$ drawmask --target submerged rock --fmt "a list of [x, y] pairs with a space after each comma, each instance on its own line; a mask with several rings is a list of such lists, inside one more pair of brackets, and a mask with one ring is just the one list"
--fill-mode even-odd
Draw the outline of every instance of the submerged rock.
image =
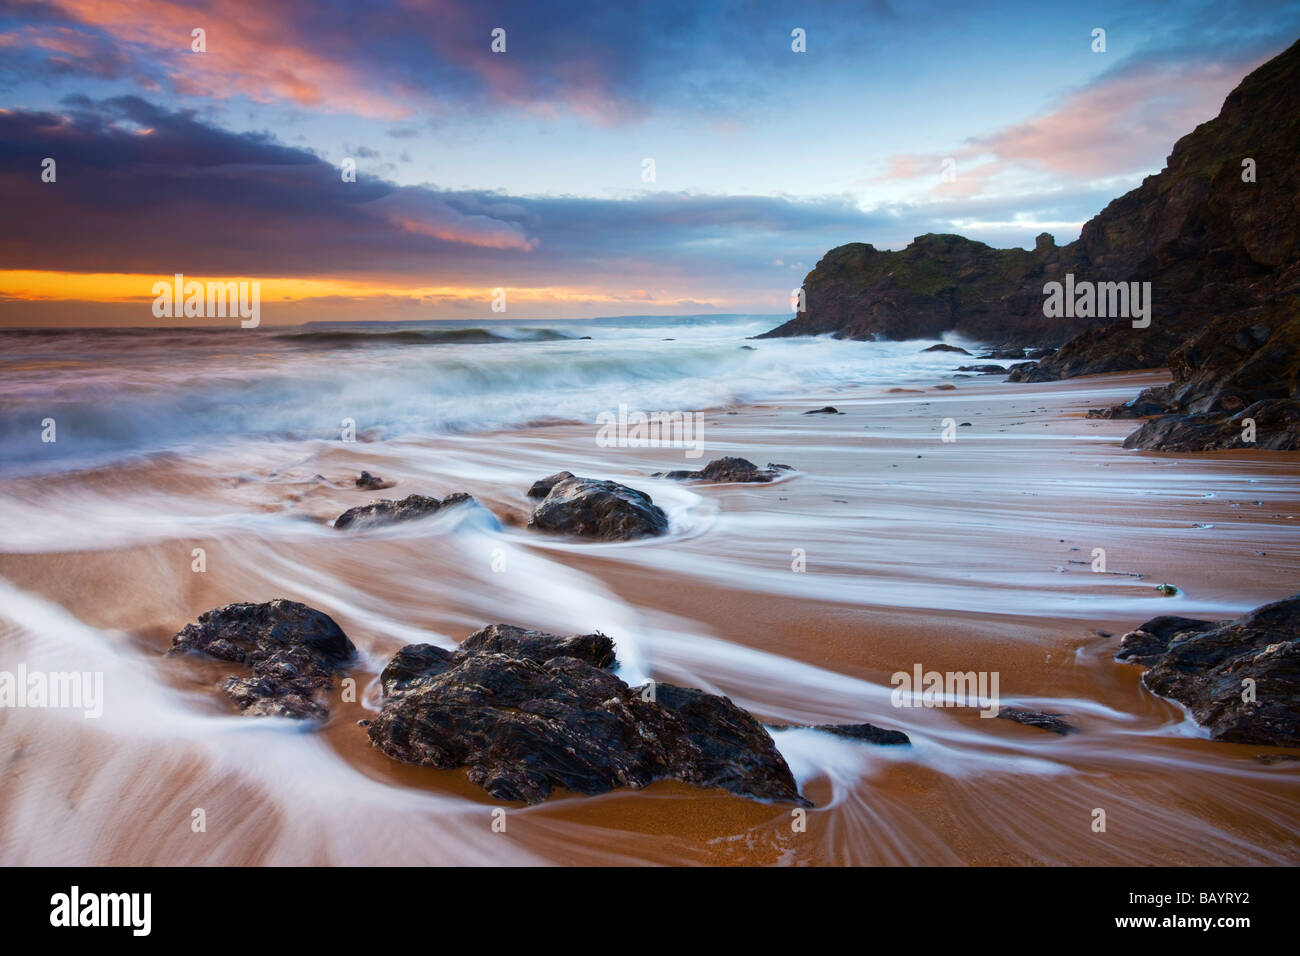
[[824, 407], [803, 412], [804, 415], [813, 415], [818, 414], [835, 415], [844, 414], [834, 407], [832, 406], [824, 406]]
[[962, 372], [973, 372], [981, 374], [1005, 374], [1009, 371], [1006, 367], [999, 365], [989, 364], [987, 365], [974, 365], [957, 367], [957, 371]]
[[904, 732], [883, 728], [865, 722], [851, 725], [815, 725], [811, 729], [873, 744], [889, 746], [910, 745], [910, 739]]
[[355, 486], [365, 490], [376, 490], [391, 487], [393, 483], [387, 482], [380, 477], [363, 470], [360, 475], [355, 481]]
[[972, 354], [963, 348], [941, 343], [922, 350], [923, 353], [934, 352], [951, 352], [966, 355]]
[[556, 788], [584, 794], [599, 794], [624, 786], [642, 788], [657, 779], [672, 778], [700, 787], [718, 787], [743, 796], [811, 806], [799, 793], [791, 772], [763, 725], [726, 698], [661, 682], [633, 689], [606, 669], [614, 663], [614, 643], [602, 634], [559, 636], [498, 623], [473, 633], [454, 652], [426, 645], [410, 645], [400, 650], [380, 676], [385, 695], [382, 711], [366, 728], [372, 745], [394, 759], [411, 764], [447, 769], [467, 766], [469, 779], [499, 799], [535, 803], [546, 800]]
[[1300, 594], [1252, 610], [1238, 619], [1221, 622], [1169, 617], [1156, 618], [1123, 637], [1117, 659], [1149, 664], [1141, 682], [1154, 693], [1182, 703], [1215, 739], [1232, 742], [1293, 747], [1300, 746]]
[[702, 469], [696, 471], [684, 470], [656, 473], [651, 477], [678, 480], [698, 480], [741, 483], [756, 482], [760, 483], [772, 481], [780, 476], [782, 471], [793, 471], [791, 467], [787, 465], [768, 463], [766, 469], [762, 469], [746, 459], [737, 457], [725, 457], [711, 462]]
[[350, 509], [334, 520], [334, 528], [358, 530], [402, 521], [413, 520], [430, 516], [443, 508], [458, 504], [475, 501], [472, 497], [463, 493], [455, 493], [441, 500], [423, 495], [412, 495], [400, 500], [381, 500]]
[[355, 655], [355, 648], [333, 619], [324, 613], [297, 602], [280, 599], [261, 604], [235, 603], [208, 611], [175, 635], [169, 655], [193, 653], [217, 660], [246, 665], [251, 671], [251, 677], [231, 677], [222, 683], [223, 690], [247, 716], [282, 716], [300, 719], [326, 719], [329, 710], [319, 698], [333, 687], [333, 675], [340, 673]]
[[615, 482], [574, 476], [566, 471], [535, 483], [528, 493], [532, 497], [544, 497], [528, 521], [528, 528], [554, 533], [574, 535], [599, 540], [629, 540], [666, 534], [669, 529], [666, 513], [654, 503], [649, 495]]
[[1021, 708], [1003, 707], [998, 710], [996, 717], [1010, 720], [1027, 726], [1031, 726], [1064, 736], [1077, 732], [1078, 728], [1061, 719], [1062, 714], [1040, 712]]

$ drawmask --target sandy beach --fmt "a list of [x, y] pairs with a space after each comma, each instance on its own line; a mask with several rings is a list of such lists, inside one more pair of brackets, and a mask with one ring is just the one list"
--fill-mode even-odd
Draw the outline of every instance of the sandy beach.
[[[1132, 422], [1085, 419], [1085, 413], [1168, 379], [1160, 373], [1123, 373], [1034, 386], [945, 374], [924, 385], [843, 387], [797, 401], [707, 409], [704, 457], [686, 461], [681, 449], [598, 448], [591, 423], [383, 441], [246, 443], [239, 454], [162, 454], [101, 468], [6, 478], [0, 609], [0, 666], [104, 671], [104, 717], [47, 710], [1, 710], [0, 857], [7, 864], [364, 864], [513, 863], [912, 864], [1292, 864], [1300, 862], [1300, 753], [1213, 742], [1175, 706], [1141, 689], [1139, 667], [1113, 662], [1120, 635], [1159, 613], [1221, 619], [1293, 593], [1300, 578], [1300, 453], [1228, 452], [1191, 456], [1123, 451]], [[447, 647], [493, 621], [614, 638], [624, 680], [649, 677], [724, 694], [771, 725], [867, 722], [907, 732], [911, 747], [876, 747], [798, 728], [772, 734], [809, 800], [806, 832], [792, 832], [790, 808], [667, 781], [595, 797], [560, 795], [538, 806], [506, 805], [506, 832], [493, 831], [495, 801], [457, 771], [401, 766], [371, 747], [358, 723], [378, 710], [377, 673], [402, 644], [430, 641]], [[164, 656], [173, 634], [210, 607], [282, 596], [330, 614], [359, 648], [356, 702], [336, 696], [324, 730], [235, 716], [213, 685], [232, 668]], [[559, 469], [621, 481], [650, 494], [670, 515], [669, 537], [622, 544], [576, 542], [526, 531], [528, 484]], [[1002, 704], [1062, 714], [1080, 731], [1065, 737], [961, 708], [893, 707], [889, 675], [914, 669], [997, 672]], [[488, 508], [349, 535], [326, 522], [372, 497], [469, 492]], [[648, 476], [726, 455], [793, 466], [790, 476], [763, 486], [679, 483]], [[391, 492], [362, 492], [352, 482], [363, 468], [396, 483]], [[194, 809], [205, 810], [206, 832], [192, 832]], [[942, 441], [944, 419], [956, 420], [955, 441]], [[1096, 808], [1106, 811], [1106, 832], [1092, 829]], [[805, 415], [828, 404], [843, 414]], [[199, 547], [207, 568], [191, 569]]]

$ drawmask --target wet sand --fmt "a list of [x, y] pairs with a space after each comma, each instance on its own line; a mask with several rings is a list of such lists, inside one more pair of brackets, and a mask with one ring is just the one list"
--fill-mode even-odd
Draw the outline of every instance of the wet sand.
[[[1163, 377], [1145, 372], [1030, 386], [954, 377], [955, 389], [848, 390], [785, 404], [708, 411], [704, 457], [688, 461], [680, 449], [597, 448], [591, 424], [557, 424], [518, 432], [377, 443], [265, 443], [218, 454], [169, 455], [96, 471], [7, 481], [0, 611], [0, 668], [104, 669], [106, 716], [97, 722], [59, 711], [0, 711], [7, 770], [0, 780], [0, 860], [6, 863], [184, 863], [1271, 864], [1300, 862], [1300, 762], [1259, 760], [1288, 751], [1216, 743], [1139, 685], [1140, 668], [1112, 661], [1121, 634], [1160, 612], [1220, 619], [1295, 592], [1300, 578], [1300, 454], [1257, 452], [1188, 456], [1124, 451], [1118, 444], [1135, 423], [1084, 419], [1086, 409], [1124, 400]], [[371, 748], [357, 721], [375, 712], [378, 672], [395, 649], [417, 639], [449, 645], [493, 620], [571, 633], [600, 629], [616, 640], [626, 679], [647, 676], [724, 693], [772, 724], [867, 721], [909, 733], [912, 747], [884, 749], [801, 730], [773, 734], [816, 808], [798, 833], [790, 809], [666, 781], [598, 797], [561, 796], [535, 808], [506, 805], [506, 832], [493, 832], [495, 802], [458, 772], [399, 766]], [[335, 700], [324, 732], [232, 716], [212, 687], [224, 670], [162, 656], [174, 632], [212, 606], [280, 596], [330, 612], [361, 650], [358, 702]], [[523, 529], [530, 481], [560, 469], [630, 482], [670, 510], [672, 536], [613, 547], [543, 538]], [[1064, 713], [1081, 731], [1066, 738], [958, 708], [894, 708], [889, 697], [891, 673], [923, 669], [998, 672], [1002, 703]], [[322, 522], [375, 497], [472, 492], [502, 523], [451, 516], [359, 536], [335, 532]], [[732, 454], [795, 466], [795, 475], [769, 485], [672, 485], [646, 476]], [[378, 494], [350, 486], [362, 468], [398, 482]], [[207, 832], [192, 832], [194, 808], [206, 811]], [[207, 570], [191, 570], [193, 548], [205, 549]], [[1106, 572], [1092, 570], [1094, 548], [1105, 548]], [[1106, 811], [1106, 832], [1093, 831], [1095, 810]], [[844, 415], [803, 415], [831, 403]], [[957, 440], [941, 441], [949, 417]]]

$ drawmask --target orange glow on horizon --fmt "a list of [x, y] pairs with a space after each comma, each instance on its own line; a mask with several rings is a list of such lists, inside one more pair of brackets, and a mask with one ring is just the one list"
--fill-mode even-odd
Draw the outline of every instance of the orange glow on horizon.
[[[174, 283], [174, 276], [167, 274], [87, 273], [34, 270], [0, 270], [0, 299], [34, 302], [47, 301], [110, 303], [151, 301], [156, 298], [152, 287], [159, 282]], [[261, 302], [292, 302], [332, 298], [351, 299], [403, 298], [410, 299], [453, 299], [492, 302], [494, 288], [444, 285], [401, 285], [390, 280], [378, 281], [312, 278], [196, 275], [184, 274], [184, 282], [259, 282]], [[629, 301], [654, 302], [654, 298], [643, 294], [621, 295], [594, 290], [553, 287], [505, 287], [508, 302], [616, 303]], [[713, 305], [722, 303], [710, 300], [696, 300]]]

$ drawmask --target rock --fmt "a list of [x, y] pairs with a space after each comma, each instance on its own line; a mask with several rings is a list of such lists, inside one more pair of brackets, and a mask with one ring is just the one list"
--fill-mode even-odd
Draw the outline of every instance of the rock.
[[1039, 362], [1024, 362], [1012, 366], [1009, 373], [1008, 382], [1022, 382], [1029, 383], [1054, 381], [1058, 380], [1059, 376], [1039, 367]]
[[541, 664], [555, 656], [573, 657], [599, 668], [612, 668], [616, 660], [614, 643], [611, 639], [597, 632], [592, 634], [560, 637], [547, 633], [509, 625], [493, 624], [476, 631], [463, 641], [458, 649], [461, 654], [486, 653], [499, 653], [529, 659]]
[[1223, 622], [1216, 622], [1169, 615], [1163, 615], [1152, 619], [1133, 631], [1122, 636], [1120, 649], [1116, 656], [1116, 660], [1149, 665], [1166, 652], [1173, 637], [1180, 632], [1198, 632], [1222, 626]]
[[1107, 409], [1094, 409], [1087, 413], [1087, 418], [1118, 419], [1143, 418], [1168, 412], [1171, 408], [1172, 396], [1172, 386], [1154, 386], [1143, 390], [1137, 397], [1124, 404], [1113, 406]]
[[944, 384], [940, 384], [934, 387], [937, 390], [955, 390], [956, 386], [951, 384], [945, 383]]
[[1007, 368], [1003, 366], [992, 364], [980, 365], [964, 366], [958, 367], [957, 371], [962, 372], [976, 372], [982, 374], [1004, 374], [1008, 372]]
[[530, 488], [526, 495], [531, 498], [544, 498], [548, 495], [556, 483], [576, 477], [571, 472], [563, 471], [541, 479], [537, 480]]
[[392, 483], [388, 482], [381, 478], [363, 470], [360, 475], [355, 481], [356, 487], [367, 490], [376, 490], [391, 487]]
[[441, 500], [423, 495], [411, 495], [398, 501], [382, 500], [350, 509], [335, 519], [333, 528], [359, 530], [404, 521], [427, 517], [448, 506], [475, 501], [471, 496], [463, 493], [456, 493]]
[[1013, 347], [996, 349], [990, 350], [978, 357], [982, 359], [999, 359], [1003, 360], [1024, 359], [1028, 357], [1025, 348]]
[[1154, 694], [1180, 702], [1214, 739], [1239, 743], [1291, 747], [1300, 746], [1300, 593], [1261, 607], [1234, 620], [1216, 623], [1191, 619], [1157, 618], [1121, 639], [1120, 659], [1150, 664], [1141, 681]]
[[207, 611], [173, 637], [170, 655], [190, 653], [247, 666], [252, 677], [230, 677], [221, 685], [244, 715], [324, 720], [329, 710], [319, 698], [333, 687], [333, 679], [355, 656], [354, 646], [330, 616], [300, 603], [279, 599], [263, 604], [237, 603]]
[[566, 472], [540, 481], [530, 489], [529, 496], [536, 497], [540, 486], [546, 487], [545, 497], [534, 511], [527, 526], [536, 530], [602, 540], [629, 540], [666, 534], [670, 528], [665, 512], [653, 503], [649, 495], [615, 482], [574, 476]]
[[456, 659], [456, 655], [435, 645], [425, 644], [413, 644], [402, 647], [382, 670], [380, 677], [381, 689], [386, 698], [395, 698], [401, 696], [409, 690], [424, 686], [428, 680], [451, 667]]
[[1064, 736], [1077, 732], [1078, 728], [1059, 718], [1064, 715], [1035, 711], [1021, 708], [1003, 707], [998, 710], [996, 717], [1010, 720], [1027, 726], [1031, 726]]
[[728, 457], [714, 460], [698, 471], [680, 470], [656, 473], [651, 477], [678, 480], [697, 480], [740, 483], [751, 482], [769, 482], [780, 476], [780, 472], [793, 470], [787, 465], [777, 465], [769, 463], [766, 469], [760, 469], [753, 463], [744, 458]]
[[1021, 249], [998, 250], [960, 236], [932, 234], [918, 237], [902, 251], [884, 251], [866, 243], [851, 243], [828, 251], [804, 280], [806, 310], [781, 326], [756, 338], [832, 334], [836, 337], [862, 340], [939, 338], [951, 331], [982, 340], [1032, 341], [1036, 344], [1059, 344], [1077, 329], [1077, 324], [1043, 318], [1041, 285], [1060, 252], [1051, 241], [1032, 252]]
[[381, 675], [385, 696], [381, 712], [366, 729], [372, 745], [399, 762], [446, 769], [467, 767], [469, 779], [500, 800], [539, 803], [559, 788], [580, 794], [599, 794], [624, 786], [641, 788], [658, 779], [672, 778], [700, 787], [718, 787], [743, 796], [808, 806], [769, 734], [752, 716], [724, 697], [662, 683], [632, 689], [607, 669], [614, 661], [612, 641], [600, 634], [563, 637], [506, 625], [492, 625], [473, 634], [453, 652], [418, 644], [401, 649]]
[[[1300, 450], [1300, 401], [1288, 400], [1260, 401], [1231, 416], [1213, 413], [1182, 415], [1166, 415], [1148, 420], [1140, 429], [1126, 438], [1123, 447], [1150, 450], [1192, 452], [1233, 449], [1251, 449], [1291, 451]], [[1247, 420], [1254, 422], [1254, 442], [1248, 441]]]
[[877, 727], [868, 723], [847, 725], [815, 725], [812, 729], [877, 745], [910, 745], [910, 739], [904, 732]]
[[[1250, 447], [1268, 450], [1297, 450], [1300, 446], [1300, 299], [1293, 294], [1257, 308], [1237, 308], [1216, 317], [1172, 352], [1169, 361], [1174, 383], [1159, 390], [1146, 389], [1135, 401], [1154, 399], [1163, 407], [1150, 409], [1163, 417], [1146, 423], [1126, 441], [1127, 447], [1174, 451], [1200, 451]], [[1256, 421], [1255, 435], [1243, 434], [1246, 418]], [[1294, 270], [1300, 283], [1300, 266]]]
[[824, 406], [824, 407], [803, 412], [804, 415], [822, 414], [833, 415], [844, 414], [832, 406]]
[[966, 355], [972, 354], [963, 348], [940, 343], [922, 350], [922, 353], [935, 352], [951, 352]]

